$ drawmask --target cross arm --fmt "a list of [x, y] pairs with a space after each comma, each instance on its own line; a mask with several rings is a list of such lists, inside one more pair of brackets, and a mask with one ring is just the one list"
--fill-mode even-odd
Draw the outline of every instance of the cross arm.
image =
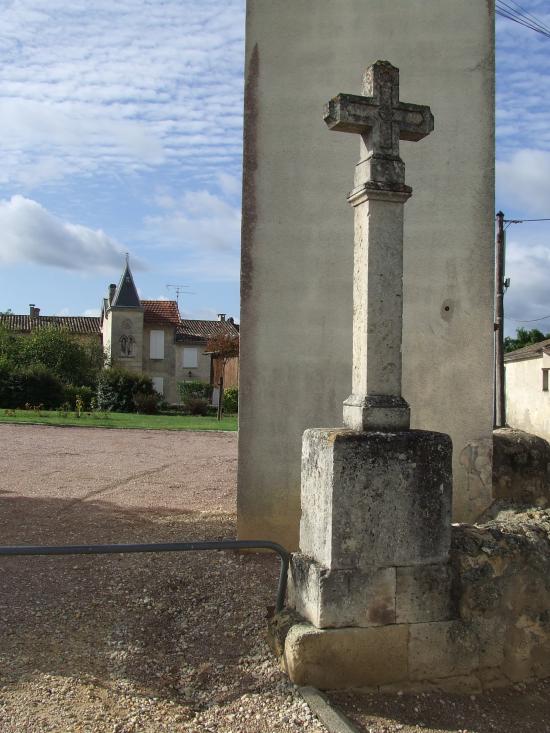
[[340, 93], [325, 105], [324, 112], [324, 120], [330, 130], [363, 134], [367, 132], [373, 125], [375, 121], [374, 114], [376, 110], [377, 106], [372, 98], [358, 95]]
[[410, 141], [417, 141], [425, 137], [433, 131], [434, 127], [434, 118], [429, 106], [409, 103], [401, 103], [394, 109], [393, 120], [399, 124], [400, 133], [399, 135], [400, 139]]

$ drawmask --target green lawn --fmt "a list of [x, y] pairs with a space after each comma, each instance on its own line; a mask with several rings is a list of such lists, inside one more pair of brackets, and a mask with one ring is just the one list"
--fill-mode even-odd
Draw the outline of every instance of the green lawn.
[[96, 427], [130, 429], [195, 430], [214, 430], [237, 431], [237, 416], [228, 416], [219, 421], [214, 417], [149, 415], [120, 413], [83, 413], [79, 419], [73, 411], [66, 414], [57, 411], [11, 410], [0, 408], [0, 423], [28, 423], [61, 426]]

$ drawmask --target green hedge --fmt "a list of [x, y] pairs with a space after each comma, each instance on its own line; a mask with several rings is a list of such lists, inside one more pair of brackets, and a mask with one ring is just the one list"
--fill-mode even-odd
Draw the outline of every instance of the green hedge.
[[60, 380], [42, 365], [29, 366], [20, 368], [3, 363], [0, 366], [0, 406], [8, 408], [23, 408], [27, 405], [36, 406], [42, 405], [46, 409], [54, 409], [63, 403], [65, 399], [65, 387]]
[[117, 368], [109, 368], [101, 372], [98, 379], [97, 404], [100, 410], [119, 412], [136, 412], [136, 395], [152, 395], [156, 394], [150, 377]]
[[225, 413], [230, 413], [234, 414], [238, 412], [238, 387], [234, 386], [228, 388], [224, 390], [223, 403], [223, 409]]

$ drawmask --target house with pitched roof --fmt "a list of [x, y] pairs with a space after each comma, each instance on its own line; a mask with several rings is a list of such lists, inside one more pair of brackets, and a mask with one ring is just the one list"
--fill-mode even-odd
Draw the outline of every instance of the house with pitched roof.
[[181, 319], [177, 302], [172, 300], [143, 300], [139, 297], [128, 261], [118, 284], [111, 284], [102, 305], [101, 326], [103, 344], [112, 365], [149, 375], [156, 390], [170, 403], [179, 403], [178, 382], [196, 380], [211, 382], [214, 372], [211, 355], [203, 353], [208, 339], [221, 333], [237, 336], [238, 332], [232, 319], [226, 319], [224, 314], [220, 314], [220, 321]]
[[[177, 382], [200, 380], [215, 385], [218, 373], [215, 362], [215, 355], [204, 353], [208, 339], [221, 334], [238, 337], [238, 329], [233, 320], [220, 313], [218, 321], [181, 319], [177, 302], [173, 300], [146, 300], [139, 297], [128, 260], [118, 284], [109, 285], [107, 295], [102, 299], [101, 317], [43, 316], [35, 305], [31, 303], [29, 315], [0, 314], [0, 323], [10, 330], [25, 334], [35, 329], [50, 326], [65, 328], [80, 337], [98, 338], [102, 344], [110, 365], [150, 376], [157, 391], [171, 404], [180, 403]], [[226, 367], [225, 387], [238, 385], [238, 358]], [[216, 393], [214, 389], [214, 404], [216, 404]]]
[[505, 354], [506, 416], [506, 422], [510, 427], [517, 428], [538, 435], [550, 442], [550, 386], [549, 382], [550, 366], [550, 338]]

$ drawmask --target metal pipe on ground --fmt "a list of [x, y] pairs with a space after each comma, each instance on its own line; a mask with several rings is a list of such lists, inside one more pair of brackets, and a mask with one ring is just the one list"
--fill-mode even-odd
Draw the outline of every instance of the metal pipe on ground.
[[281, 561], [276, 602], [276, 612], [283, 611], [286, 592], [290, 553], [279, 544], [265, 540], [221, 540], [219, 541], [176, 542], [167, 543], [76, 545], [46, 546], [0, 546], [0, 556], [74, 555], [83, 554], [114, 554], [194, 551], [259, 549], [270, 550], [279, 555]]

